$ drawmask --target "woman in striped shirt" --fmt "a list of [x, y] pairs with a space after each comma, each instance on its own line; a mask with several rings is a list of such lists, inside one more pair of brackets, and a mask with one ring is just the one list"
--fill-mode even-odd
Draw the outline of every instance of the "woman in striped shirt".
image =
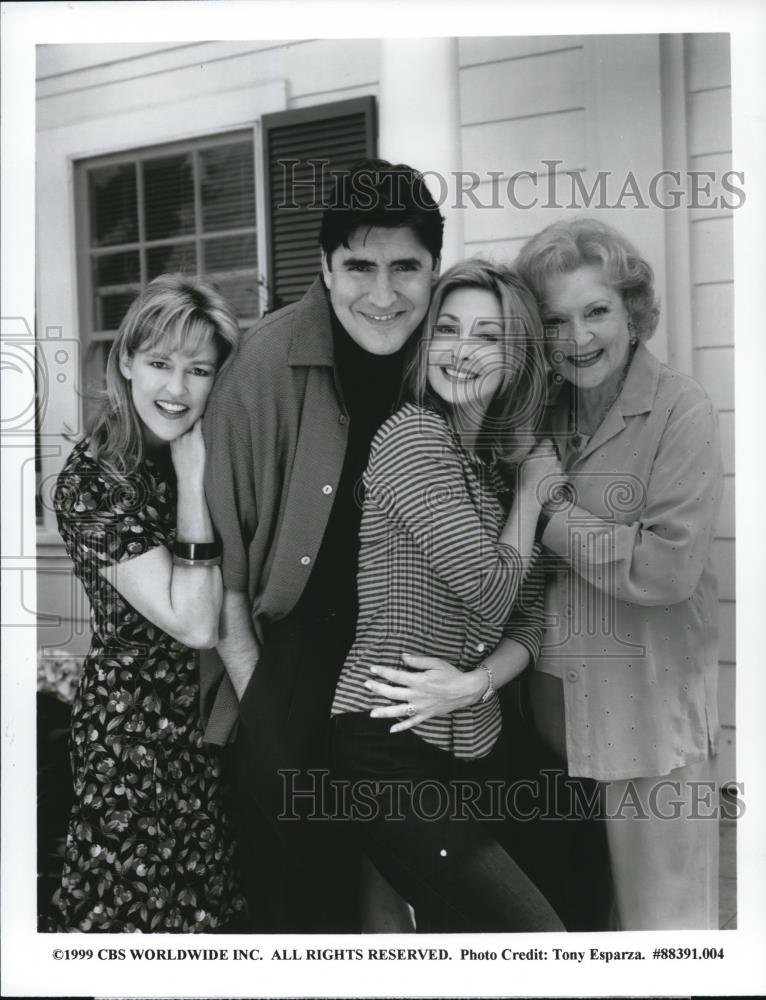
[[415, 908], [418, 931], [535, 931], [564, 929], [554, 911], [481, 819], [502, 818], [498, 803], [487, 800], [488, 779], [503, 772], [500, 749], [501, 717], [496, 690], [522, 671], [537, 652], [542, 634], [542, 579], [533, 566], [542, 480], [561, 471], [549, 441], [533, 447], [544, 404], [541, 324], [532, 295], [514, 275], [474, 259], [449, 270], [436, 287], [423, 335], [405, 380], [405, 405], [383, 425], [373, 441], [366, 473], [358, 575], [359, 611], [356, 638], [342, 670], [333, 704], [336, 775], [348, 784], [345, 815], [356, 821], [369, 857], [396, 890]]

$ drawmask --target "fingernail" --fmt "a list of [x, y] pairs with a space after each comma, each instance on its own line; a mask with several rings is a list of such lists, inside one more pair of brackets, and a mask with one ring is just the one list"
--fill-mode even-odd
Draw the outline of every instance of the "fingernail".
[[379, 668], [375, 666], [370, 666], [369, 668], [370, 672], [377, 674], [379, 672]]
[[371, 718], [375, 718], [379, 717], [379, 713], [377, 709], [375, 709], [370, 712], [370, 716]]
[[364, 686], [368, 688], [372, 687], [371, 686], [371, 682], [369, 680], [365, 680], [364, 682]]

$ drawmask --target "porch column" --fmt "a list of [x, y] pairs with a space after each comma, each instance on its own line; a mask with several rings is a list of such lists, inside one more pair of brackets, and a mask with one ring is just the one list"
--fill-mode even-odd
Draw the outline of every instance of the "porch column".
[[424, 173], [430, 190], [445, 216], [444, 245], [442, 256], [442, 269], [464, 257], [463, 214], [454, 208], [456, 187], [455, 172], [461, 169], [458, 69], [458, 43], [456, 38], [392, 38], [381, 40], [379, 108], [379, 153], [386, 160], [407, 163]]

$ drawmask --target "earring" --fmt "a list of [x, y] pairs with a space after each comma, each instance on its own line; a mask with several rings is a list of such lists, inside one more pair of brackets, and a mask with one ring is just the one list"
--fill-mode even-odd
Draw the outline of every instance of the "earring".
[[628, 323], [629, 341], [631, 346], [635, 346], [638, 342], [638, 338], [635, 332], [632, 321], [629, 320]]

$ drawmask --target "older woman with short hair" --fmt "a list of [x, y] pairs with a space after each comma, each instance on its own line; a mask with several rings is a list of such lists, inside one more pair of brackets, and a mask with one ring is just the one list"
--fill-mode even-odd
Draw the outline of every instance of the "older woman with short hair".
[[651, 267], [618, 231], [592, 219], [553, 224], [527, 242], [515, 265], [538, 299], [546, 332], [546, 354], [558, 389], [551, 411], [551, 430], [560, 447], [568, 483], [566, 501], [549, 510], [541, 541], [559, 559], [547, 585], [548, 633], [529, 686], [533, 717], [542, 740], [566, 759], [570, 775], [597, 779], [607, 802], [606, 827], [618, 922], [622, 929], [717, 928], [718, 823], [711, 821], [717, 730], [717, 593], [710, 553], [722, 487], [716, 416], [712, 403], [698, 383], [658, 361], [645, 346], [659, 318]]

